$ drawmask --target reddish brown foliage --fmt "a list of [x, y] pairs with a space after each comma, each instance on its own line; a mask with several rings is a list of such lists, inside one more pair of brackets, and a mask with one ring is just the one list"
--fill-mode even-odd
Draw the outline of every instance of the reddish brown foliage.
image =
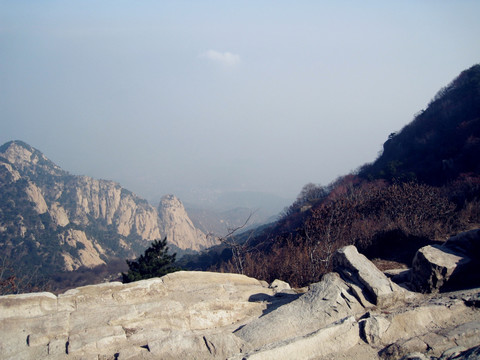
[[[347, 183], [341, 184], [341, 190], [335, 192], [313, 206], [299, 228], [285, 236], [277, 237], [267, 252], [259, 252], [251, 249], [244, 254], [244, 274], [272, 282], [276, 278], [287, 281], [295, 286], [303, 286], [319, 280], [323, 274], [332, 270], [331, 256], [338, 248], [353, 243], [360, 249], [366, 249], [383, 234], [403, 234], [404, 240], [411, 237], [435, 240], [445, 239], [452, 233], [468, 226], [464, 221], [471, 221], [475, 216], [470, 209], [469, 218], [461, 219], [455, 205], [446, 195], [448, 191], [444, 188], [439, 188], [413, 183], [394, 184], [388, 185], [382, 181], [361, 184]], [[467, 203], [478, 211], [478, 201]], [[390, 240], [386, 235], [382, 240]], [[226, 267], [225, 270], [233, 270]]]

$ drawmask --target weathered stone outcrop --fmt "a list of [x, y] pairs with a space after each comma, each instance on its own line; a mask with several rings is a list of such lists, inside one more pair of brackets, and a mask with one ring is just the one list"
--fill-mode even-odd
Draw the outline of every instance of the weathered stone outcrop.
[[[243, 342], [232, 334], [233, 330], [249, 319], [260, 316], [267, 306], [265, 302], [250, 299], [261, 294], [267, 298], [274, 293], [257, 280], [242, 275], [201, 272], [177, 272], [158, 279], [146, 280], [128, 284], [108, 283], [74, 289], [58, 296], [48, 293], [0, 296], [0, 358], [4, 359], [67, 358], [90, 358], [98, 355], [114, 358], [117, 353], [123, 358], [141, 358], [145, 353], [149, 358], [176, 359], [182, 353], [195, 351], [197, 358], [220, 358], [224, 355], [239, 352]], [[230, 335], [224, 333], [228, 328]]]
[[398, 287], [372, 263], [363, 255], [359, 254], [355, 246], [347, 246], [335, 252], [333, 259], [334, 266], [338, 269], [339, 272], [352, 282], [360, 285], [367, 290], [367, 295], [377, 306], [386, 307], [390, 306], [397, 302], [402, 293]]
[[473, 230], [461, 233], [451, 238], [441, 245], [431, 246], [425, 246], [418, 251], [413, 260], [411, 276], [411, 282], [416, 290], [424, 292], [432, 292], [462, 287], [475, 286], [480, 286], [480, 276], [477, 269], [480, 265], [480, 229]]
[[177, 359], [181, 358], [242, 360], [247, 359], [333, 359], [470, 359], [477, 354], [480, 341], [480, 289], [472, 289], [442, 294], [427, 295], [408, 291], [394, 284], [367, 259], [352, 247], [340, 249], [334, 256], [338, 271], [326, 275], [319, 283], [312, 284], [306, 294], [297, 294], [284, 283], [276, 281], [270, 285], [242, 275], [201, 272], [178, 272], [156, 279], [145, 280], [130, 284], [110, 283], [73, 289], [57, 296], [49, 293], [0, 296], [0, 359], [89, 359]]
[[312, 285], [307, 293], [299, 298], [272, 311], [242, 327], [235, 334], [249, 344], [252, 349], [285, 339], [306, 335], [358, 312], [362, 312], [364, 308], [354, 296], [348, 284], [343, 281], [337, 273], [330, 273], [325, 276], [321, 282]]

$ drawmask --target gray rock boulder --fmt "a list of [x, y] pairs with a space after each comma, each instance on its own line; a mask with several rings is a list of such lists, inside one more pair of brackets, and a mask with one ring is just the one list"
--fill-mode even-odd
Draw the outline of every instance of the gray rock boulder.
[[441, 245], [426, 246], [418, 250], [415, 256], [412, 264], [411, 279], [411, 284], [417, 291], [426, 292], [432, 292], [472, 287], [480, 285], [480, 274], [477, 269], [480, 265], [480, 229], [470, 230], [454, 236]]
[[384, 274], [371, 262], [363, 255], [358, 252], [355, 246], [351, 245], [340, 249], [333, 255], [333, 263], [335, 268], [350, 281], [360, 285], [367, 293], [367, 298], [370, 298], [375, 305], [383, 307], [390, 306], [397, 302], [402, 296], [402, 291]]
[[412, 264], [411, 279], [411, 283], [416, 290], [422, 292], [433, 292], [458, 287], [455, 283], [461, 284], [468, 282], [465, 277], [469, 278], [469, 273], [472, 268], [472, 259], [461, 253], [455, 252], [444, 246], [432, 245], [434, 246], [426, 246], [418, 250], [415, 256]]

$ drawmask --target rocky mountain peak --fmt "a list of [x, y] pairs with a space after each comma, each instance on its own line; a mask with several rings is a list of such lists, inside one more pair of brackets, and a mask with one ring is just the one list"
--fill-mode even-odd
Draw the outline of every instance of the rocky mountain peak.
[[[81, 267], [91, 268], [105, 263], [115, 258], [133, 257], [147, 246], [149, 241], [161, 238], [158, 223], [158, 215], [156, 209], [117, 183], [105, 180], [99, 180], [86, 176], [74, 176], [57, 166], [38, 150], [20, 141], [12, 141], [0, 146], [0, 248], [0, 257], [9, 258], [17, 263], [20, 272], [36, 271], [47, 278], [52, 272], [76, 270]], [[31, 269], [38, 263], [36, 270]]]
[[20, 170], [31, 174], [35, 174], [39, 171], [48, 173], [52, 175], [66, 175], [67, 173], [47, 158], [43, 153], [29, 145], [19, 140], [15, 140], [6, 143], [0, 147], [0, 155], [13, 165]]
[[207, 237], [203, 232], [196, 228], [187, 213], [181, 201], [175, 196], [171, 194], [162, 197], [158, 209], [160, 221], [160, 229], [162, 234], [167, 237], [168, 241], [181, 249], [190, 249], [198, 251], [216, 244], [216, 241]]
[[168, 195], [163, 196], [160, 201], [159, 208], [167, 209], [178, 209], [181, 211], [185, 211], [183, 204], [175, 195], [171, 194], [166, 194]]

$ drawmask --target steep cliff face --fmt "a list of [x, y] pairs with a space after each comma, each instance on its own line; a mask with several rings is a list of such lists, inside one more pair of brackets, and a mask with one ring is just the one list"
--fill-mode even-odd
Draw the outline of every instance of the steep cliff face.
[[67, 200], [65, 204], [66, 210], [70, 221], [78, 225], [88, 225], [92, 220], [99, 220], [107, 226], [112, 226], [118, 234], [127, 237], [131, 235], [137, 235], [143, 240], [150, 240], [157, 239], [161, 237], [159, 229], [156, 210], [144, 200], [141, 199], [132, 193], [124, 189], [117, 183], [110, 181], [102, 180], [98, 180], [85, 176], [72, 177], [68, 182], [63, 184], [63, 189], [58, 189], [55, 195], [55, 200], [63, 198]]
[[72, 271], [82, 267], [92, 268], [106, 263], [113, 258], [124, 258], [137, 256], [147, 248], [150, 241], [167, 237], [167, 241], [176, 249], [197, 251], [215, 244], [214, 239], [207, 239], [206, 235], [195, 228], [180, 201], [173, 196], [164, 196], [159, 207], [160, 214], [149, 203], [112, 181], [94, 179], [87, 176], [74, 176], [63, 170], [48, 159], [39, 151], [21, 141], [13, 141], [0, 146], [0, 259], [9, 259], [16, 269], [29, 273], [33, 272], [50, 277], [57, 271]]
[[194, 226], [185, 209], [180, 200], [173, 195], [166, 195], [161, 199], [158, 210], [160, 218], [160, 225], [161, 231], [171, 243], [181, 249], [190, 249], [198, 251], [212, 246], [217, 244], [216, 239], [208, 237], [201, 231]]
[[22, 142], [14, 141], [0, 147], [0, 254], [30, 271], [34, 268], [46, 274], [64, 270], [68, 271], [75, 270], [82, 266], [91, 268], [103, 264], [111, 258], [133, 256], [141, 251], [148, 245], [148, 241], [161, 238], [157, 210], [144, 200], [112, 181], [98, 180], [85, 176], [74, 176], [64, 171], [44, 156], [41, 152]]

